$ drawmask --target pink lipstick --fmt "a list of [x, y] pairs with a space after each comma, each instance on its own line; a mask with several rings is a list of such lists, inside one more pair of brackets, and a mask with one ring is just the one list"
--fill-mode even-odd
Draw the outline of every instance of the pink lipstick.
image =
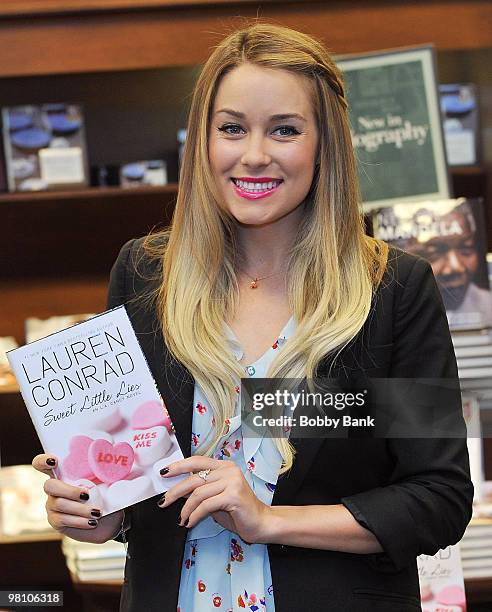
[[235, 190], [238, 195], [243, 198], [250, 200], [256, 200], [264, 198], [269, 196], [273, 194], [279, 188], [283, 181], [276, 179], [253, 179], [247, 182], [256, 183], [267, 183], [271, 182], [276, 183], [270, 188], [264, 189], [257, 191], [252, 191], [240, 186], [236, 183], [235, 179], [231, 179]]

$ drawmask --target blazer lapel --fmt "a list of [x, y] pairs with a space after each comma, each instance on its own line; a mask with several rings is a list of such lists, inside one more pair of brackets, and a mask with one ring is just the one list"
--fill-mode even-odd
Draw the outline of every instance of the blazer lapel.
[[191, 454], [191, 438], [194, 385], [194, 379], [186, 368], [171, 356], [161, 336], [156, 344], [155, 351], [162, 365], [156, 374], [156, 382], [176, 432], [176, 437], [184, 456], [188, 458]]

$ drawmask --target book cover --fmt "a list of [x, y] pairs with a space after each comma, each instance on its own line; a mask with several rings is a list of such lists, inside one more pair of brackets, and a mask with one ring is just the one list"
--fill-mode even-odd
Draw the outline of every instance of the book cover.
[[447, 156], [449, 166], [470, 165], [476, 165], [479, 161], [479, 115], [476, 85], [469, 83], [461, 83], [457, 84], [439, 84], [440, 100]]
[[435, 49], [431, 46], [417, 46], [341, 57], [336, 59], [345, 79], [348, 100], [353, 144], [358, 164], [359, 178], [364, 211], [404, 201], [440, 199], [450, 197], [450, 191], [436, 74]]
[[484, 231], [484, 218], [482, 201], [478, 199], [457, 198], [444, 200], [398, 204], [372, 211], [371, 215], [374, 235], [404, 250], [427, 259], [431, 265], [442, 295], [451, 330], [468, 329], [478, 329], [492, 326], [492, 294], [489, 289], [486, 261], [486, 245]]
[[3, 141], [9, 191], [31, 191], [83, 187], [88, 185], [88, 173], [87, 150], [84, 127], [84, 118], [81, 106], [76, 104], [59, 103], [53, 104], [14, 106], [2, 108]]
[[463, 571], [461, 566], [460, 549], [458, 544], [438, 551], [435, 555], [420, 555], [417, 559], [420, 585], [422, 612], [464, 612], [466, 608], [466, 599], [465, 595]]
[[9, 352], [8, 358], [19, 385], [24, 400], [45, 452], [57, 456], [59, 461], [55, 476], [68, 483], [87, 488], [91, 503], [105, 515], [161, 493], [183, 478], [163, 479], [159, 473], [160, 469], [183, 457], [164, 403], [159, 393], [125, 309], [122, 306]]

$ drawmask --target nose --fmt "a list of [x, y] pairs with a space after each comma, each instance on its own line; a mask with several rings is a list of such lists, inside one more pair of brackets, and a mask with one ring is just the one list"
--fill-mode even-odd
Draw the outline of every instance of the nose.
[[444, 266], [441, 274], [450, 274], [463, 273], [467, 271], [456, 251], [451, 248], [447, 253]]
[[253, 134], [244, 140], [244, 150], [241, 158], [241, 162], [244, 166], [255, 167], [268, 166], [271, 162], [271, 157], [266, 148], [266, 144], [261, 134]]

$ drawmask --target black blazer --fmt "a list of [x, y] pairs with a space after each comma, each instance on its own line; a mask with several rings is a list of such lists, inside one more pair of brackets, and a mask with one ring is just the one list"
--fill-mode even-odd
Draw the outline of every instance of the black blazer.
[[[357, 520], [375, 534], [385, 552], [377, 554], [355, 554], [277, 545], [268, 546], [277, 612], [318, 611], [373, 612], [421, 610], [416, 560], [419, 553], [434, 554], [437, 550], [460, 540], [471, 517], [473, 487], [470, 480], [466, 438], [441, 439], [293, 439], [297, 452], [292, 470], [279, 478], [272, 505], [344, 504]], [[373, 301], [371, 313], [359, 334], [343, 352], [339, 363], [344, 374], [362, 374], [371, 377], [457, 378], [457, 368], [444, 308], [430, 265], [426, 261], [391, 247], [387, 270]], [[186, 529], [177, 526], [182, 501], [166, 509], [157, 508], [158, 496], [132, 506], [128, 512], [128, 552], [120, 611], [176, 612]], [[183, 366], [171, 358], [162, 338], [154, 310], [144, 302], [132, 299], [147, 292], [153, 270], [141, 251], [142, 239], [125, 243], [111, 272], [108, 307], [125, 303], [143, 350], [174, 424], [178, 440], [185, 456], [190, 456], [194, 380]]]

